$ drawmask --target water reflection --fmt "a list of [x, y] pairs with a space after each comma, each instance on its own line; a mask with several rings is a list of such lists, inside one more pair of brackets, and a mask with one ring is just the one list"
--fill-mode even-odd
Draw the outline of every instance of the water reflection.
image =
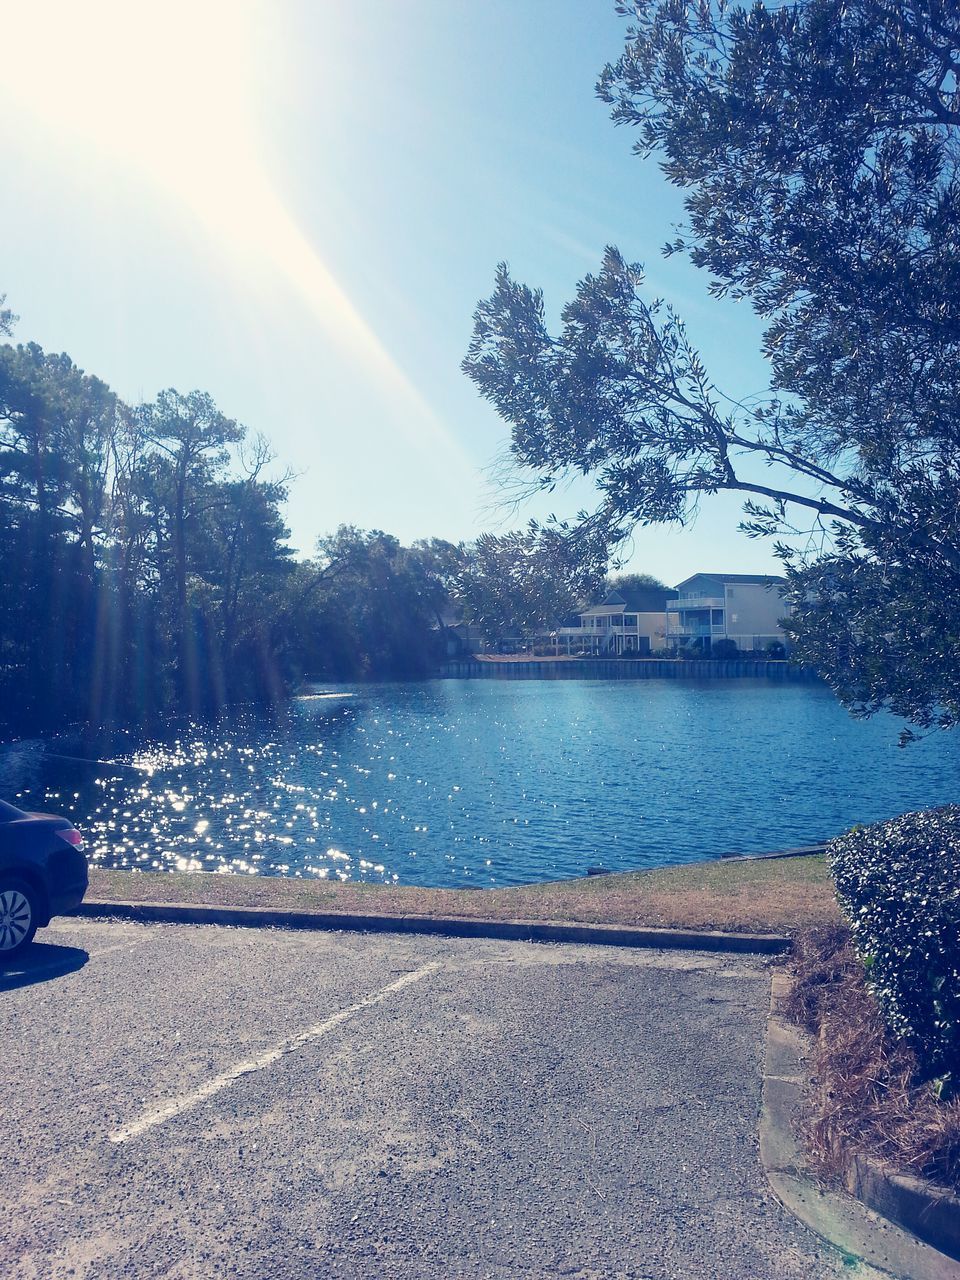
[[852, 722], [821, 689], [740, 681], [688, 685], [671, 682], [449, 682], [317, 690], [275, 714], [240, 710], [208, 723], [172, 725], [167, 735], [138, 741], [129, 732], [0, 746], [0, 793], [30, 808], [66, 812], [84, 829], [93, 862], [130, 869], [285, 875], [443, 885], [519, 883], [579, 874], [597, 863], [613, 869], [682, 861], [732, 850], [775, 848], [829, 836], [851, 824], [955, 798], [960, 777], [960, 742], [946, 736], [900, 752], [891, 721]]

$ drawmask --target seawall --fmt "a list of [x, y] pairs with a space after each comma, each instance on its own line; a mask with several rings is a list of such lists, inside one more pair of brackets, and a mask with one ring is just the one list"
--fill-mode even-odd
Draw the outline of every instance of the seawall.
[[569, 659], [540, 658], [511, 660], [466, 657], [447, 661], [440, 666], [439, 675], [443, 678], [556, 679], [707, 679], [748, 677], [790, 681], [816, 682], [819, 678], [815, 673], [784, 660], [748, 659], [718, 660], [636, 659], [573, 658]]

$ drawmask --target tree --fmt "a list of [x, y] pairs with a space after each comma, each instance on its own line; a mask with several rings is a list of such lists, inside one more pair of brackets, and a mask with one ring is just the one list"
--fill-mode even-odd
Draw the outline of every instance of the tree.
[[665, 583], [655, 576], [647, 573], [639, 572], [608, 575], [605, 584], [606, 588], [620, 593], [652, 590], [668, 590]]
[[637, 0], [623, 58], [604, 70], [597, 89], [617, 120], [638, 130], [637, 152], [657, 156], [668, 179], [684, 191], [688, 225], [666, 245], [709, 272], [713, 294], [748, 300], [766, 323], [763, 349], [771, 368], [770, 394], [749, 406], [721, 395], [671, 306], [643, 295], [643, 270], [609, 247], [599, 272], [583, 279], [555, 337], [547, 330], [541, 293], [515, 282], [501, 264], [492, 297], [479, 305], [465, 370], [511, 425], [513, 457], [547, 489], [571, 471], [594, 476], [600, 504], [575, 532], [615, 548], [637, 523], [688, 521], [702, 497], [730, 489], [746, 495], [744, 531], [774, 537], [786, 568], [796, 654], [822, 671], [851, 711], [866, 715], [886, 705], [921, 726], [955, 724], [960, 716], [960, 630], [955, 606], [960, 578], [960, 13], [937, 0], [806, 0], [784, 8], [661, 0]]
[[509, 637], [528, 638], [557, 627], [595, 592], [602, 578], [595, 566], [571, 557], [563, 540], [534, 529], [500, 535], [484, 534], [469, 548], [454, 588], [454, 595], [469, 621], [477, 625], [488, 642], [499, 646]]
[[367, 531], [343, 525], [334, 534], [319, 540], [317, 560], [299, 570], [295, 587], [294, 626], [300, 639], [301, 661], [307, 674], [347, 679], [422, 676], [431, 671], [440, 656], [447, 588], [460, 549], [436, 539], [404, 548], [396, 538], [379, 530]]
[[177, 646], [176, 671], [181, 703], [196, 711], [206, 705], [207, 693], [200, 674], [207, 666], [191, 609], [190, 588], [191, 552], [197, 545], [206, 512], [221, 499], [214, 487], [225, 471], [229, 458], [228, 446], [243, 440], [244, 428], [221, 413], [209, 395], [196, 390], [184, 396], [172, 389], [162, 392], [153, 403], [140, 406], [138, 418], [151, 447], [147, 479], [151, 500], [156, 554], [162, 587], [169, 583]]
[[275, 458], [264, 437], [256, 437], [250, 448], [240, 448], [238, 461], [243, 474], [226, 478], [208, 487], [204, 516], [195, 536], [193, 612], [200, 614], [208, 640], [207, 659], [217, 707], [240, 698], [274, 702], [284, 694], [295, 666], [296, 640], [286, 625], [287, 584], [292, 570], [292, 552], [285, 540], [290, 536], [280, 509], [286, 498], [290, 473], [269, 480], [266, 471]]
[[4, 551], [7, 662], [25, 687], [27, 703], [40, 718], [61, 701], [71, 702], [77, 685], [87, 688], [95, 640], [98, 554], [109, 532], [111, 451], [117, 428], [117, 400], [106, 384], [85, 374], [65, 355], [53, 355], [33, 344], [0, 347], [0, 543]]

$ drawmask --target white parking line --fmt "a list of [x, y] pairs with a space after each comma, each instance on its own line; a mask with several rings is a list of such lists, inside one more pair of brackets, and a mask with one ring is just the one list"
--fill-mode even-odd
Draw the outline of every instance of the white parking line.
[[424, 978], [441, 967], [441, 963], [435, 960], [403, 975], [377, 992], [363, 998], [355, 1004], [334, 1014], [314, 1026], [252, 1058], [236, 1064], [194, 1090], [146, 1112], [138, 1119], [108, 1135], [110, 1142], [117, 1144], [124, 1143], [163, 1123], [197, 1106], [233, 1083], [242, 1076], [261, 1070], [274, 1064], [284, 1056], [319, 1038], [357, 1013], [378, 1003], [407, 986]]

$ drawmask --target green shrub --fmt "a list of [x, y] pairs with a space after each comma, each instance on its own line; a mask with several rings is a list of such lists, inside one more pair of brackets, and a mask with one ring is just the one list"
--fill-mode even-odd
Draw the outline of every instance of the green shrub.
[[766, 653], [769, 658], [773, 660], [783, 660], [785, 657], [785, 647], [783, 643], [777, 640], [771, 640], [766, 646]]
[[715, 659], [724, 660], [736, 659], [739, 655], [739, 650], [735, 641], [729, 638], [724, 637], [716, 640], [712, 643], [710, 656]]
[[830, 843], [830, 859], [839, 902], [851, 925], [855, 946], [866, 967], [868, 983], [894, 1036], [912, 1044], [925, 1076], [960, 1075], [960, 806], [906, 814], [886, 822], [855, 829]]

